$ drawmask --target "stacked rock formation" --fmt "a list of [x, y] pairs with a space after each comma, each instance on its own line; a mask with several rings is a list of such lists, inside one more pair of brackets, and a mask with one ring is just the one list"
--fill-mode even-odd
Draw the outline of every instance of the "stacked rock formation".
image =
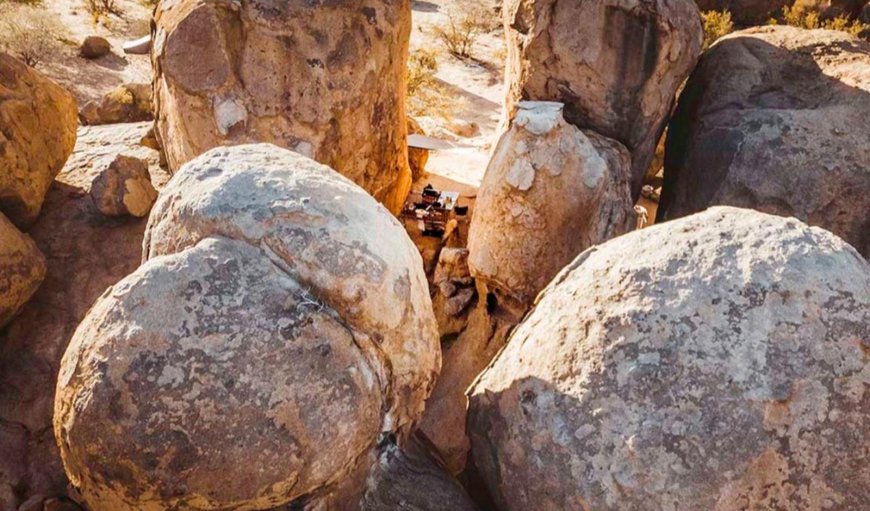
[[848, 241], [866, 257], [870, 255], [870, 67], [870, 44], [842, 32], [773, 26], [744, 30], [721, 39], [703, 58], [685, 88], [669, 129], [666, 147], [665, 180], [658, 220], [672, 219], [700, 211], [712, 205], [729, 205], [794, 217], [829, 230]]
[[405, 72], [411, 21], [410, 1], [356, 0], [349, 2], [289, 2], [184, 0], [160, 3], [155, 14], [156, 31], [153, 35], [154, 99], [157, 128], [169, 165], [173, 170], [212, 147], [249, 142], [270, 142], [296, 151], [329, 166], [354, 181], [396, 213], [410, 190], [411, 176], [407, 158], [407, 131], [404, 108]]
[[396, 438], [400, 445], [413, 429], [441, 364], [437, 333], [420, 257], [399, 223], [360, 188], [328, 168], [298, 154], [267, 144], [212, 149], [184, 166], [166, 186], [152, 212], [144, 244], [144, 264], [101, 297], [75, 333], [62, 363], [55, 405], [55, 432], [68, 475], [92, 510], [268, 508], [292, 502], [324, 505], [328, 509], [357, 509], [380, 437]]
[[[692, 68], [701, 49], [702, 31], [698, 9], [691, 0], [616, 3], [611, 1], [575, 2], [552, 0], [506, 0], [503, 12], [508, 49], [505, 133], [501, 136], [482, 182], [471, 225], [468, 244], [471, 273], [477, 281], [479, 301], [449, 358], [461, 362], [446, 370], [436, 389], [423, 428], [448, 458], [448, 468], [462, 470], [468, 445], [464, 430], [466, 402], [463, 391], [504, 343], [506, 332], [524, 315], [535, 296], [558, 271], [584, 249], [627, 231], [635, 221], [632, 205], [641, 192], [641, 184], [673, 104], [676, 90]], [[603, 23], [577, 24], [579, 19], [603, 20]]]
[[[579, 128], [591, 130], [623, 144], [632, 155], [632, 192], [635, 199], [639, 195], [642, 181], [673, 105], [675, 92], [692, 69], [701, 50], [702, 31], [698, 9], [692, 0], [642, 2], [638, 0], [623, 2], [604, 0], [578, 2], [561, 0], [506, 0], [504, 13], [508, 53], [506, 76], [508, 91], [506, 100], [507, 114], [511, 116], [518, 102], [524, 100], [558, 101], [565, 103], [565, 119]], [[578, 20], [597, 20], [592, 23], [578, 23]]]
[[28, 226], [36, 219], [49, 186], [63, 166], [73, 149], [76, 141], [77, 107], [74, 96], [50, 80], [9, 55], [0, 53], [0, 140], [0, 169], [0, 210], [19, 228]]
[[498, 142], [482, 182], [469, 235], [469, 268], [478, 280], [488, 283], [494, 292], [504, 293], [527, 308], [540, 290], [567, 264], [586, 248], [628, 231], [634, 220], [630, 214], [632, 206], [630, 187], [631, 158], [626, 148], [619, 143], [590, 131], [582, 131], [564, 120], [562, 103], [522, 102], [516, 106], [516, 112], [508, 130]]
[[870, 334], [870, 264], [853, 248], [831, 233], [790, 219], [737, 208], [715, 207], [705, 212], [622, 236], [584, 252], [552, 282], [503, 350], [470, 390], [469, 428], [474, 461], [501, 510], [628, 509], [859, 509], [867, 503], [870, 471], [866, 462], [866, 435], [870, 412], [870, 398], [865, 387], [870, 364], [866, 356]]

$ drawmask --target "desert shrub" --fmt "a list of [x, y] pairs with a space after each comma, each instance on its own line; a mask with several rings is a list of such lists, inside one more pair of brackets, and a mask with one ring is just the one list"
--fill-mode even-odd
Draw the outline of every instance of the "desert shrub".
[[711, 11], [703, 12], [702, 15], [704, 34], [703, 49], [707, 49], [718, 39], [730, 33], [734, 30], [731, 14], [728, 10], [723, 11]]
[[416, 117], [425, 117], [423, 116], [446, 118], [451, 117], [461, 103], [455, 98], [451, 97], [446, 88], [434, 77], [438, 70], [437, 54], [434, 50], [418, 49], [411, 53], [408, 61], [407, 78], [407, 108], [409, 115]]
[[472, 49], [479, 36], [489, 31], [491, 27], [492, 13], [480, 5], [476, 4], [464, 5], [460, 8], [454, 7], [447, 12], [447, 19], [444, 23], [433, 28], [434, 34], [442, 42], [449, 53], [459, 58], [467, 58], [471, 56]]
[[86, 10], [96, 19], [102, 18], [110, 14], [121, 15], [121, 12], [116, 3], [116, 0], [84, 0]]
[[65, 32], [63, 25], [55, 18], [49, 15], [43, 10], [27, 5], [11, 5], [7, 2], [0, 6], [0, 47], [6, 52], [22, 61], [29, 66], [35, 67], [57, 55], [62, 51]]
[[806, 29], [816, 29], [820, 28], [825, 29], [842, 31], [856, 36], [864, 30], [870, 28], [870, 25], [864, 24], [857, 20], [851, 20], [846, 17], [842, 16], [826, 20], [821, 20], [817, 11], [797, 6], [792, 7], [786, 6], [782, 11], [779, 19], [773, 18], [768, 22], [772, 24], [784, 23], [783, 24]]
[[434, 76], [438, 69], [436, 51], [424, 49], [420, 49], [411, 53], [409, 57], [407, 75], [407, 91], [411, 97], [424, 87], [431, 85], [434, 81]]

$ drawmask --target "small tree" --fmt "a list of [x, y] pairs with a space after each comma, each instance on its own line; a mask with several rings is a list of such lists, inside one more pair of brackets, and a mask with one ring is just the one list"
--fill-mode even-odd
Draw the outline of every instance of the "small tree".
[[0, 48], [30, 66], [35, 67], [58, 54], [62, 49], [63, 26], [54, 18], [48, 15], [44, 11], [25, 5], [19, 5], [12, 7], [3, 7], [0, 11]]
[[442, 42], [449, 53], [459, 58], [467, 58], [471, 56], [472, 49], [479, 36], [487, 32], [490, 27], [489, 19], [493, 14], [481, 6], [476, 4], [465, 5], [461, 8], [451, 8], [447, 13], [447, 19], [445, 23], [434, 27], [434, 33]]

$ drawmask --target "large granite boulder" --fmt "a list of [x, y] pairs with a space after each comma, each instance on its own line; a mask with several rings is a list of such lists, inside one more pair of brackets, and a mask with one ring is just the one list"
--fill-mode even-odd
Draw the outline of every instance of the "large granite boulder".
[[508, 50], [506, 110], [509, 117], [519, 100], [557, 101], [565, 103], [565, 119], [580, 128], [591, 130], [622, 143], [632, 154], [632, 191], [636, 199], [639, 194], [643, 178], [672, 107], [676, 90], [691, 71], [701, 50], [702, 30], [698, 9], [691, 0], [641, 2], [637, 0], [622, 2], [603, 0], [576, 2], [552, 0], [506, 0], [504, 16]]
[[270, 142], [299, 152], [341, 172], [396, 212], [400, 209], [410, 189], [411, 175], [408, 165], [404, 101], [406, 63], [411, 22], [410, 1], [356, 0], [337, 2], [209, 1], [185, 0], [160, 3], [155, 14], [156, 29], [153, 35], [154, 99], [157, 129], [172, 170], [212, 147], [251, 142]]
[[542, 288], [567, 264], [585, 249], [628, 231], [634, 221], [630, 188], [631, 156], [622, 144], [589, 131], [581, 130], [564, 121], [562, 103], [544, 102], [520, 102], [508, 129], [497, 144], [481, 185], [470, 228], [468, 245], [471, 274], [490, 288], [528, 307]]
[[870, 328], [870, 264], [838, 236], [797, 221], [741, 208], [717, 207], [702, 213], [628, 234], [585, 251], [554, 280], [500, 354], [470, 390], [469, 427], [475, 464], [502, 510], [626, 509], [809, 510], [863, 508], [870, 497], [870, 467], [867, 463], [867, 428], [870, 421], [870, 394], [866, 390]]
[[75, 98], [68, 92], [38, 72], [6, 54], [0, 52], [0, 210], [18, 227], [28, 227], [38, 215], [49, 186], [60, 171], [73, 149], [76, 141], [77, 109]]
[[46, 272], [45, 259], [31, 238], [17, 229], [4, 215], [0, 212], [0, 328], [2, 328], [13, 318], [36, 291], [43, 280]]
[[267, 143], [215, 149], [191, 162], [166, 185], [152, 211], [143, 246], [143, 260], [179, 251], [209, 236], [221, 235], [266, 248], [312, 293], [338, 312], [349, 326], [368, 335], [390, 356], [396, 396], [391, 402], [390, 419], [398, 429], [419, 415], [440, 363], [436, 329], [421, 257], [400, 223], [360, 188], [326, 167], [298, 154]]
[[215, 148], [185, 165], [166, 186], [151, 214], [145, 240], [143, 265], [101, 297], [75, 333], [61, 366], [55, 408], [55, 432], [69, 477], [92, 510], [267, 508], [280, 505], [324, 505], [329, 509], [358, 509], [379, 442], [387, 436], [402, 444], [419, 418], [441, 363], [437, 332], [420, 256], [398, 222], [363, 190], [330, 169], [296, 153], [267, 144]]
[[796, 218], [831, 231], [856, 247], [865, 257], [870, 255], [870, 101], [870, 44], [842, 32], [773, 26], [742, 31], [723, 38], [707, 52], [685, 87], [670, 127], [666, 147], [665, 180], [658, 220], [668, 220], [696, 212], [713, 205], [733, 205]]

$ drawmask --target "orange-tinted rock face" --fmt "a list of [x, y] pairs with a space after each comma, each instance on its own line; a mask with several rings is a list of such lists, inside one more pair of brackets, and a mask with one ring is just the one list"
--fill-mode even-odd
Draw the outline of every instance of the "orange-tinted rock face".
[[76, 142], [77, 108], [75, 99], [71, 94], [36, 71], [10, 56], [0, 53], [0, 209], [17, 227], [28, 226], [36, 220], [49, 187], [71, 153]]
[[155, 70], [155, 107], [158, 131], [172, 170], [214, 146], [263, 141], [289, 148], [329, 165], [358, 184], [393, 211], [398, 211], [410, 187], [404, 106], [405, 69], [411, 17], [409, 1], [356, 0], [347, 2], [247, 2], [182, 0], [162, 3], [156, 14], [153, 59]]

